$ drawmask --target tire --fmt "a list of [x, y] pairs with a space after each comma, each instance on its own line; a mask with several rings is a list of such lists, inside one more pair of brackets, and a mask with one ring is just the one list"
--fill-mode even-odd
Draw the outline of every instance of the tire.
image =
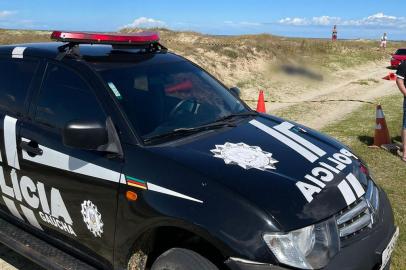
[[216, 266], [208, 260], [197, 253], [193, 251], [185, 249], [177, 248], [173, 248], [160, 255], [152, 265], [151, 270], [219, 270]]

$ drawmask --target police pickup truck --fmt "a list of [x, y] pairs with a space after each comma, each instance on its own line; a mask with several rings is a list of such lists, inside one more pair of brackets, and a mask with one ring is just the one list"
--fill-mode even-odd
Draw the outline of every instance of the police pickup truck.
[[237, 89], [228, 89], [204, 70], [161, 46], [157, 33], [113, 34], [57, 31], [52, 33], [53, 43], [27, 44], [0, 46], [0, 242], [45, 268], [52, 269], [252, 270], [317, 269], [378, 270], [389, 269], [391, 254], [398, 236], [390, 204], [385, 193], [372, 179], [365, 164], [349, 149], [335, 140], [303, 126], [269, 115], [254, 112], [238, 98]]

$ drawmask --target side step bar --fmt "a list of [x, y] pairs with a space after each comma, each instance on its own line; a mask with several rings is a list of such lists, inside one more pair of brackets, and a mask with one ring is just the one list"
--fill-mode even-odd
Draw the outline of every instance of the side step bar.
[[81, 261], [57, 248], [42, 240], [35, 236], [30, 234], [25, 231], [1, 218], [0, 219], [0, 242], [13, 250], [46, 269], [53, 269], [58, 270], [62, 269], [71, 270], [77, 269], [94, 270], [97, 268], [95, 268]]

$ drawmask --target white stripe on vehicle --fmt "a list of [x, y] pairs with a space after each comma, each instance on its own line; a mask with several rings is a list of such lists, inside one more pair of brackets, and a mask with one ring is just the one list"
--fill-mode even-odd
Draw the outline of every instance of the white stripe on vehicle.
[[14, 192], [14, 196], [13, 197], [17, 200], [21, 202], [22, 200], [22, 195], [20, 190], [18, 178], [15, 170], [13, 168], [10, 173], [11, 180]]
[[16, 127], [17, 119], [6, 115], [4, 119], [4, 139], [6, 154], [8, 165], [17, 169], [20, 169], [17, 155], [16, 134]]
[[345, 165], [337, 160], [331, 157], [329, 157], [328, 160], [336, 164], [335, 168], [336, 168], [340, 171], [341, 171], [346, 168], [346, 165]]
[[321, 181], [310, 175], [306, 175], [305, 178], [310, 181], [314, 183], [320, 187], [320, 188], [324, 188], [326, 185]]
[[301, 137], [290, 130], [290, 129], [294, 127], [294, 125], [288, 122], [284, 122], [279, 125], [272, 127], [276, 130], [290, 138], [307, 148], [320, 157], [326, 155], [326, 152], [312, 143]]
[[156, 192], [165, 194], [176, 197], [181, 198], [192, 201], [200, 203], [203, 203], [203, 201], [193, 198], [183, 194], [177, 192], [160, 186], [154, 184], [150, 182], [147, 183], [148, 190], [154, 191]]
[[24, 52], [26, 49], [26, 47], [15, 47], [12, 52], [12, 58], [23, 58], [24, 56]]
[[283, 143], [298, 153], [311, 162], [314, 163], [319, 157], [294, 141], [285, 136], [273, 129], [267, 126], [256, 120], [251, 120], [249, 123], [254, 126], [258, 128], [264, 132], [270, 135], [276, 139]]
[[23, 217], [21, 215], [18, 211], [15, 205], [14, 201], [4, 196], [2, 196], [6, 206], [11, 213], [16, 217], [21, 220], [24, 221]]
[[351, 173], [346, 177], [346, 178], [351, 185], [355, 191], [355, 192], [358, 197], [358, 198], [365, 194], [365, 190], [364, 189], [357, 178]]
[[35, 216], [33, 211], [32, 210], [28, 208], [23, 205], [20, 205], [22, 211], [24, 215], [30, 224], [38, 229], [43, 230], [39, 223], [38, 222]]
[[353, 192], [348, 184], [345, 180], [342, 180], [337, 186], [342, 194], [345, 200], [347, 205], [349, 205], [356, 201], [356, 198]]
[[45, 192], [45, 188], [43, 183], [41, 182], [37, 182], [38, 195], [39, 195], [41, 207], [44, 213], [49, 214], [50, 214], [50, 210], [48, 200]]
[[5, 181], [4, 174], [2, 166], [0, 166], [0, 185], [2, 193], [11, 197], [14, 198], [14, 193], [13, 188], [8, 186]]
[[[120, 183], [120, 173], [85, 161], [76, 158], [49, 148], [42, 145], [37, 146], [43, 150], [43, 154], [32, 157], [28, 155], [27, 151], [23, 151], [23, 159], [40, 164], [63, 170], [72, 172], [88, 176], [106, 180], [113, 182]], [[23, 141], [28, 142], [30, 141], [25, 138], [22, 138]]]
[[329, 170], [337, 174], [341, 172], [338, 170], [338, 169], [331, 166], [323, 162], [319, 162], [320, 165]]
[[31, 208], [37, 209], [40, 203], [40, 199], [35, 194], [37, 191], [36, 185], [34, 183], [30, 178], [26, 176], [22, 176], [20, 181], [20, 185], [21, 193], [24, 199]]
[[124, 174], [120, 174], [120, 183], [123, 184], [127, 184], [127, 182]]

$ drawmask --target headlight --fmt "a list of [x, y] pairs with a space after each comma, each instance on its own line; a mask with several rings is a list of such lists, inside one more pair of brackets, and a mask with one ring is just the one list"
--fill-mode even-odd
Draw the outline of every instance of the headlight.
[[268, 246], [276, 257], [280, 263], [291, 266], [304, 269], [317, 269], [325, 267], [333, 256], [334, 257], [338, 252], [340, 247], [339, 237], [335, 218], [332, 218], [324, 222], [310, 226], [284, 234], [279, 233], [265, 234], [263, 238]]

